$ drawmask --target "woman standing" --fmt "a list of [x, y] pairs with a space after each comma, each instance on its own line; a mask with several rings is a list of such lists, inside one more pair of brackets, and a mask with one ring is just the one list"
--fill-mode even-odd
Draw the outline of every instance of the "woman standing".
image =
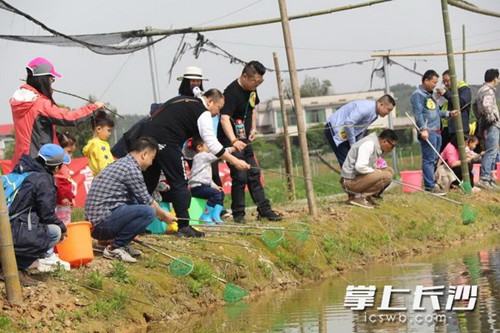
[[56, 78], [62, 78], [62, 76], [56, 72], [51, 62], [44, 58], [39, 57], [32, 60], [27, 66], [27, 75], [26, 84], [22, 85], [14, 94], [10, 101], [11, 106], [15, 132], [15, 144], [14, 153], [11, 164], [16, 165], [23, 154], [27, 154], [34, 158], [37, 156], [39, 150], [44, 144], [53, 142], [55, 136], [54, 125], [67, 126], [76, 125], [83, 122], [91, 116], [92, 112], [104, 106], [103, 102], [96, 102], [75, 110], [71, 110], [58, 107], [52, 96], [53, 91], [52, 84]]

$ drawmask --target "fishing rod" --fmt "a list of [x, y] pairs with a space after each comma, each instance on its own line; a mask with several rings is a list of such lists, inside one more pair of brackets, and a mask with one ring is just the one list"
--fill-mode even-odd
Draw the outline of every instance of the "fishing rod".
[[[468, 191], [464, 188], [463, 181], [461, 181], [455, 173], [433, 145], [430, 142], [427, 137], [425, 140], [430, 147], [436, 153], [438, 157], [445, 166], [451, 173], [455, 179], [459, 184], [459, 187], [463, 190], [469, 195], [469, 191]], [[417, 125], [415, 121], [410, 117], [408, 113], [404, 113], [412, 123], [416, 129], [417, 129], [420, 134], [422, 133], [420, 129]], [[471, 103], [469, 103], [464, 106], [465, 108], [466, 106]]]
[[146, 244], [160, 248], [171, 251], [193, 255], [204, 258], [214, 260], [227, 262], [235, 264], [236, 262], [233, 260], [226, 258], [219, 257], [208, 255], [202, 253], [191, 251], [174, 249], [163, 245], [153, 244], [148, 242], [144, 242], [144, 244]]
[[[56, 92], [70, 96], [80, 99], [89, 103], [92, 103], [92, 101], [86, 98], [82, 97], [78, 95], [67, 92], [52, 88], [53, 91]], [[101, 108], [103, 108], [117, 116], [121, 118], [121, 119], [125, 119], [124, 117], [119, 114], [115, 111], [110, 109], [105, 105]], [[20, 79], [22, 82], [26, 82], [26, 80], [24, 79]]]

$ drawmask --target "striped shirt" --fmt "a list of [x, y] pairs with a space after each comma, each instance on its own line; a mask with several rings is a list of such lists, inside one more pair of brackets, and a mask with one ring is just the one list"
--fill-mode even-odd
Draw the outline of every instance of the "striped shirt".
[[136, 160], [132, 155], [129, 154], [124, 157], [109, 165], [94, 178], [90, 189], [87, 195], [85, 203], [85, 215], [86, 219], [96, 225], [100, 223], [110, 216], [113, 210], [118, 207], [124, 205], [140, 204], [149, 205], [153, 202], [153, 199], [148, 193], [140, 167]]

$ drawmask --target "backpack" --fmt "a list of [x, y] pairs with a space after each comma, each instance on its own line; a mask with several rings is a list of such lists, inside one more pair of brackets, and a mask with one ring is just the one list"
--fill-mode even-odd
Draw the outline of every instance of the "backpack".
[[[29, 172], [19, 173], [13, 172], [6, 175], [1, 176], [2, 181], [4, 190], [7, 207], [7, 210], [10, 211], [10, 208], [20, 188], [26, 177], [30, 175], [33, 172]], [[9, 219], [15, 218], [23, 213], [27, 210], [33, 207], [29, 207], [13, 215], [9, 215]]]

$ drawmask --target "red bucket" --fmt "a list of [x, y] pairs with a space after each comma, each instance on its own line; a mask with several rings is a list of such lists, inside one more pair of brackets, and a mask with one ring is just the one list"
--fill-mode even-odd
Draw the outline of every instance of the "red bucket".
[[[414, 170], [412, 171], [401, 171], [400, 173], [401, 177], [401, 181], [405, 184], [407, 184], [420, 189], [422, 186], [422, 171], [420, 170]], [[403, 192], [408, 193], [413, 193], [418, 192], [418, 190], [410, 187], [406, 186], [403, 185]]]

